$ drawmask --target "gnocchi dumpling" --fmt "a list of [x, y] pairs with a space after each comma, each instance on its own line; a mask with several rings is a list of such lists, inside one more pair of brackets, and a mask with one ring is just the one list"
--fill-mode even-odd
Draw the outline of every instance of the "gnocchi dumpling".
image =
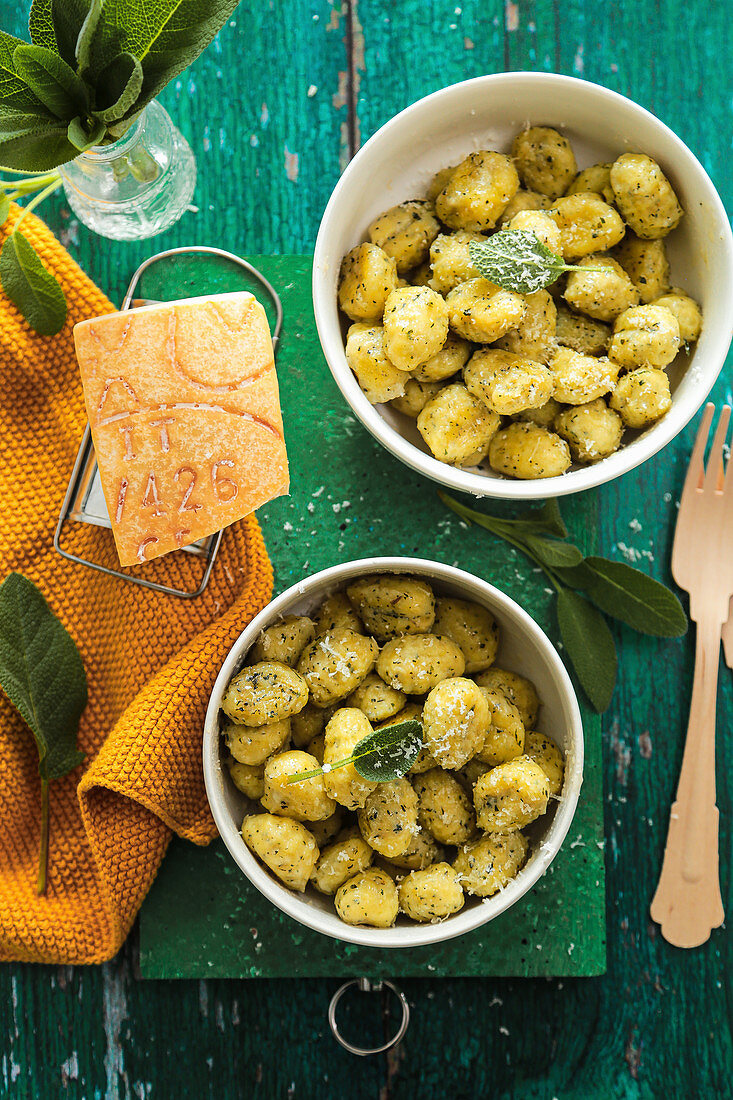
[[610, 205], [615, 204], [615, 197], [610, 180], [611, 163], [597, 163], [580, 171], [567, 189], [566, 195], [592, 192], [598, 194]]
[[320, 893], [333, 896], [345, 882], [356, 874], [365, 870], [372, 864], [374, 852], [362, 837], [357, 829], [348, 829], [321, 852], [312, 875], [313, 884]]
[[447, 637], [458, 645], [465, 658], [465, 673], [470, 674], [486, 669], [493, 663], [498, 649], [499, 639], [499, 630], [495, 619], [487, 609], [479, 604], [454, 598], [439, 597], [436, 602], [436, 610], [434, 632], [440, 636]]
[[463, 282], [449, 292], [445, 300], [451, 329], [464, 339], [478, 343], [491, 343], [519, 325], [526, 309], [525, 299], [515, 292], [503, 289], [483, 277], [476, 277]]
[[603, 355], [607, 350], [611, 335], [611, 331], [608, 325], [559, 305], [557, 311], [555, 333], [555, 338], [558, 345], [566, 346], [582, 354], [596, 356]]
[[314, 616], [316, 637], [343, 629], [358, 633], [364, 633], [363, 626], [345, 592], [338, 591], [331, 594], [322, 603]]
[[353, 321], [373, 322], [379, 320], [382, 316], [387, 298], [397, 286], [397, 269], [395, 260], [374, 244], [365, 243], [357, 246], [345, 256], [341, 266], [338, 293], [339, 304], [344, 313]]
[[482, 748], [489, 728], [489, 712], [486, 700], [481, 690], [472, 680], [462, 677], [452, 677], [444, 680], [431, 690], [424, 704], [422, 717], [424, 742], [429, 752], [441, 767], [452, 770], [458, 770]]
[[298, 670], [310, 691], [313, 702], [318, 706], [325, 707], [343, 699], [358, 687], [374, 666], [378, 652], [378, 646], [374, 639], [347, 628], [338, 628], [316, 638], [304, 651], [298, 664]]
[[463, 368], [473, 350], [468, 341], [464, 340], [449, 332], [444, 345], [435, 355], [415, 369], [413, 376], [417, 382], [442, 382], [456, 374]]
[[550, 364], [554, 377], [554, 398], [562, 403], [573, 405], [580, 405], [594, 400], [613, 390], [619, 376], [619, 364], [609, 358], [586, 356], [565, 347], [559, 347]]
[[467, 840], [475, 833], [476, 819], [473, 805], [468, 795], [457, 779], [440, 768], [435, 768], [412, 778], [418, 801], [418, 819], [420, 826], [441, 844], [454, 845], [462, 843]]
[[382, 643], [399, 635], [428, 632], [432, 627], [435, 616], [435, 598], [429, 585], [421, 579], [407, 576], [387, 574], [370, 576], [361, 579], [348, 586], [347, 595], [368, 632]]
[[246, 816], [242, 826], [242, 835], [246, 844], [275, 875], [290, 889], [300, 892], [305, 890], [319, 856], [319, 850], [314, 838], [307, 828], [297, 820], [267, 813]]
[[485, 231], [493, 228], [508, 203], [518, 190], [519, 180], [516, 170], [510, 158], [494, 151], [479, 151], [468, 155], [450, 174], [444, 187], [435, 197], [435, 206], [438, 217], [451, 228], [478, 231]]
[[352, 925], [366, 925], [379, 928], [387, 928], [393, 925], [399, 909], [398, 892], [395, 883], [385, 871], [379, 868], [370, 867], [347, 880], [337, 891], [335, 898], [335, 904], [338, 915], [346, 923]]
[[478, 761], [493, 766], [505, 763], [521, 755], [523, 751], [525, 738], [525, 730], [519, 710], [503, 693], [495, 689], [478, 688], [483, 694], [489, 714], [489, 724], [484, 741], [476, 755]]
[[232, 781], [237, 789], [254, 802], [259, 800], [264, 792], [264, 765], [249, 765], [241, 763], [232, 757], [228, 762], [228, 768]]
[[326, 791], [323, 774], [294, 782], [290, 781], [298, 774], [319, 768], [319, 762], [312, 754], [299, 750], [289, 750], [269, 758], [264, 769], [264, 792], [261, 799], [263, 807], [271, 813], [304, 821], [315, 821], [327, 819], [334, 812], [335, 804]]
[[513, 833], [489, 835], [461, 847], [454, 861], [453, 865], [463, 889], [468, 893], [480, 897], [489, 897], [505, 887], [518, 873], [526, 859], [528, 848], [528, 842], [525, 836], [518, 831]]
[[561, 232], [554, 220], [546, 211], [540, 210], [535, 211], [527, 210], [517, 213], [506, 226], [507, 229], [514, 231], [530, 232], [540, 241], [555, 254], [560, 254], [562, 247]]
[[609, 322], [625, 310], [639, 303], [639, 293], [626, 271], [616, 260], [604, 254], [593, 254], [582, 259], [578, 266], [581, 270], [570, 272], [564, 293], [565, 300], [575, 309], [594, 319]]
[[379, 783], [358, 810], [358, 821], [362, 836], [373, 849], [388, 858], [404, 854], [410, 846], [412, 839], [418, 830], [418, 797], [409, 781], [402, 777], [391, 781]]
[[637, 237], [631, 232], [627, 232], [624, 238], [614, 250], [614, 256], [621, 266], [625, 270], [636, 289], [641, 303], [648, 304], [661, 295], [669, 288], [670, 268], [663, 239], [651, 240], [644, 240]]
[[383, 316], [384, 336], [384, 351], [389, 361], [401, 370], [412, 371], [438, 353], [444, 345], [448, 334], [449, 311], [445, 301], [437, 292], [426, 286], [405, 286], [394, 291], [387, 300]]
[[428, 866], [439, 861], [443, 856], [443, 849], [428, 832], [420, 828], [412, 837], [411, 843], [404, 853], [389, 858], [388, 863], [401, 870], [412, 870], [423, 869]]
[[516, 672], [494, 666], [478, 674], [475, 678], [477, 683], [482, 687], [502, 692], [517, 708], [525, 729], [533, 729], [536, 723], [539, 710], [539, 697], [535, 686], [532, 681]]
[[598, 195], [590, 192], [585, 192], [557, 198], [548, 213], [560, 230], [562, 255], [567, 262], [574, 262], [589, 254], [606, 251], [620, 242], [625, 232], [625, 226], [618, 212]]
[[500, 415], [512, 415], [528, 408], [543, 406], [553, 395], [553, 374], [549, 367], [528, 358], [498, 349], [483, 348], [476, 351], [464, 368], [464, 381], [468, 391], [481, 400], [494, 412]]
[[462, 675], [465, 670], [465, 659], [459, 647], [448, 638], [429, 633], [407, 635], [394, 639], [386, 644], [379, 655], [377, 662], [377, 672], [387, 684], [409, 695], [423, 695], [430, 691], [445, 678]]
[[362, 711], [352, 707], [344, 707], [336, 711], [325, 728], [323, 761], [325, 790], [329, 796], [345, 808], [353, 810], [363, 805], [369, 795], [376, 788], [376, 783], [366, 779], [359, 774], [353, 763], [334, 768], [333, 764], [351, 756], [358, 742], [373, 732], [370, 721]]
[[298, 748], [305, 748], [320, 734], [324, 731], [329, 715], [327, 711], [310, 703], [290, 719], [290, 731], [294, 745]]
[[431, 244], [430, 253], [431, 277], [429, 286], [442, 295], [446, 295], [458, 285], [470, 279], [478, 277], [479, 273], [471, 259], [469, 249], [471, 241], [482, 241], [487, 239], [485, 234], [460, 229], [450, 233], [440, 233]]
[[406, 696], [401, 692], [389, 686], [375, 673], [370, 673], [361, 684], [346, 700], [347, 705], [358, 709], [363, 712], [370, 722], [375, 723], [384, 722], [399, 714], [406, 704]]
[[380, 325], [357, 323], [350, 327], [347, 334], [346, 351], [346, 359], [365, 395], [371, 404], [383, 403], [402, 396], [410, 376], [407, 370], [400, 369], [386, 355], [384, 341], [384, 328]]
[[679, 325], [681, 341], [686, 345], [695, 342], [699, 337], [702, 327], [702, 314], [699, 306], [691, 297], [678, 288], [673, 288], [669, 292], [655, 299], [651, 304], [668, 309], [675, 317]]
[[657, 239], [665, 236], [678, 225], [683, 213], [675, 192], [659, 165], [650, 157], [644, 154], [626, 153], [617, 158], [610, 169], [610, 181], [614, 192], [616, 205], [637, 237], [645, 239]]
[[411, 200], [397, 205], [380, 214], [369, 226], [368, 233], [371, 241], [396, 263], [397, 272], [402, 275], [421, 264], [428, 258], [431, 243], [440, 231], [440, 225], [427, 202], [418, 200]]
[[575, 158], [570, 144], [566, 138], [553, 128], [541, 126], [531, 126], [516, 135], [512, 145], [512, 154], [523, 184], [529, 189], [554, 199], [564, 194], [576, 175], [577, 169]]
[[550, 797], [557, 797], [562, 790], [564, 775], [564, 764], [562, 756], [556, 744], [548, 737], [536, 731], [529, 731], [525, 736], [524, 754], [541, 767], [548, 779]]
[[260, 661], [243, 669], [232, 678], [223, 696], [221, 708], [231, 721], [248, 726], [261, 726], [279, 722], [301, 711], [308, 701], [308, 686], [301, 675], [287, 665], [274, 661]]
[[556, 417], [554, 423], [555, 431], [568, 442], [574, 461], [584, 464], [593, 463], [607, 457], [616, 451], [620, 445], [624, 427], [621, 417], [600, 398], [588, 403], [564, 409]]
[[405, 392], [401, 397], [394, 399], [390, 402], [391, 406], [404, 415], [416, 420], [425, 406], [443, 389], [443, 384], [439, 382], [430, 382], [420, 381], [411, 376], [405, 384]]
[[525, 296], [525, 311], [521, 321], [516, 328], [510, 330], [496, 342], [496, 347], [519, 356], [541, 363], [547, 363], [555, 347], [557, 320], [557, 307], [551, 295], [544, 289]]
[[252, 649], [252, 657], [257, 661], [275, 661], [294, 668], [304, 647], [312, 640], [315, 634], [315, 624], [306, 616], [291, 615], [285, 617], [277, 623], [263, 630]]
[[672, 402], [669, 379], [664, 370], [650, 367], [642, 367], [622, 376], [610, 400], [611, 408], [617, 412], [626, 426], [633, 429], [641, 429], [660, 419], [671, 407]]
[[626, 370], [632, 371], [641, 366], [663, 368], [673, 361], [680, 347], [681, 341], [679, 324], [674, 314], [663, 306], [653, 305], [631, 307], [616, 318], [608, 354], [610, 359]]
[[495, 767], [478, 779], [474, 788], [474, 801], [477, 823], [480, 829], [488, 833], [506, 833], [524, 828], [546, 811], [549, 797], [549, 782], [547, 776], [540, 766], [526, 756], [522, 755]]
[[443, 920], [461, 909], [464, 903], [464, 897], [458, 873], [447, 863], [441, 861], [421, 870], [411, 871], [400, 884], [398, 892], [400, 909], [408, 916], [421, 923]]
[[417, 417], [417, 428], [432, 454], [441, 461], [458, 466], [477, 464], [486, 456], [493, 438], [500, 425], [500, 416], [460, 383], [453, 383], [441, 389], [424, 407]]
[[568, 444], [557, 434], [539, 425], [529, 422], [517, 421], [500, 430], [493, 436], [489, 449], [489, 462], [492, 468], [502, 474], [522, 479], [548, 478], [563, 475], [572, 463]]
[[263, 764], [268, 757], [282, 748], [289, 742], [291, 731], [291, 722], [288, 718], [283, 720], [262, 726], [245, 726], [230, 721], [223, 724], [221, 731], [229, 751], [233, 758], [243, 765], [256, 766]]

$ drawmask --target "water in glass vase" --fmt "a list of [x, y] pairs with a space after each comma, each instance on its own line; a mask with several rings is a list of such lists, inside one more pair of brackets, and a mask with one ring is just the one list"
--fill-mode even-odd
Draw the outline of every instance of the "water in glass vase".
[[180, 218], [190, 203], [196, 182], [196, 163], [190, 147], [161, 105], [155, 100], [150, 102], [128, 132], [118, 141], [109, 145], [95, 147], [59, 168], [68, 202], [77, 217], [89, 228], [98, 234], [109, 238], [130, 240], [150, 237], [164, 230]]

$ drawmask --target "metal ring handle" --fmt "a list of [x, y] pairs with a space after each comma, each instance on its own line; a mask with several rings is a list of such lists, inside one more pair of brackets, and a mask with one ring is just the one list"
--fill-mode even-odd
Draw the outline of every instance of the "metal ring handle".
[[283, 320], [283, 311], [280, 298], [273, 286], [255, 267], [241, 257], [228, 251], [216, 247], [192, 245], [174, 248], [157, 253], [142, 262], [133, 275], [121, 305], [121, 311], [129, 309], [132, 301], [134, 292], [141, 276], [148, 268], [158, 261], [176, 255], [198, 253], [217, 255], [234, 263], [246, 270], [269, 294], [275, 309], [275, 327], [272, 335], [273, 351], [277, 352]]
[[[372, 982], [365, 978], [358, 978], [346, 982], [338, 989], [331, 999], [328, 1011], [328, 1022], [334, 1037], [342, 1047], [352, 1054], [363, 1057], [382, 1053], [387, 1051], [398, 1044], [404, 1036], [408, 1028], [410, 1017], [409, 1005], [405, 995], [398, 987], [388, 980]], [[374, 1048], [363, 1048], [355, 1046], [343, 1037], [338, 1028], [336, 1020], [336, 1009], [345, 992], [354, 986], [363, 992], [381, 992], [385, 987], [392, 991], [400, 1002], [402, 1010], [402, 1017], [400, 1025], [395, 1035], [384, 1044]]]

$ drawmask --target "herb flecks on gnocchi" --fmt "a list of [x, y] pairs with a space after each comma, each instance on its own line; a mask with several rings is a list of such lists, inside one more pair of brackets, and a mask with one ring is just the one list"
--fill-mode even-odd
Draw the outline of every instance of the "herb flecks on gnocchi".
[[[224, 694], [220, 727], [229, 777], [246, 807], [241, 834], [249, 849], [282, 884], [295, 891], [314, 890], [333, 901], [338, 916], [348, 924], [387, 929], [399, 918], [425, 923], [447, 920], [473, 898], [490, 897], [518, 875], [531, 847], [522, 830], [546, 811], [551, 799], [561, 797], [565, 764], [559, 748], [537, 723], [540, 701], [532, 681], [494, 664], [500, 649], [500, 630], [490, 611], [478, 604], [437, 592], [424, 578], [402, 574], [372, 574], [357, 579], [302, 615], [291, 615], [264, 629], [250, 650], [247, 665], [233, 677]], [[423, 745], [406, 774], [377, 781], [367, 767], [361, 775], [356, 747], [382, 728], [409, 721], [421, 724]], [[621, 423], [623, 417], [598, 400], [552, 413], [558, 427], [578, 452], [602, 446], [599, 416]], [[582, 425], [568, 419], [588, 413]], [[632, 378], [652, 368], [641, 368], [626, 376]]]
[[[615, 161], [578, 167], [569, 139], [551, 127], [529, 125], [516, 135], [508, 152], [482, 149], [438, 171], [424, 194], [386, 209], [368, 228], [367, 237], [343, 258], [338, 290], [339, 305], [349, 321], [345, 356], [367, 399], [415, 421], [423, 445], [437, 460], [461, 468], [488, 468], [501, 477], [527, 479], [559, 477], [575, 465], [599, 462], [623, 446], [625, 431], [650, 428], [672, 405], [667, 368], [700, 337], [703, 320], [699, 305], [682, 289], [673, 286], [665, 240], [685, 214], [661, 166], [645, 153], [621, 153]], [[522, 294], [489, 266], [479, 271], [476, 244], [501, 241], [505, 230], [537, 241], [573, 267], [547, 288]], [[507, 246], [516, 265], [528, 262], [515, 243]]]

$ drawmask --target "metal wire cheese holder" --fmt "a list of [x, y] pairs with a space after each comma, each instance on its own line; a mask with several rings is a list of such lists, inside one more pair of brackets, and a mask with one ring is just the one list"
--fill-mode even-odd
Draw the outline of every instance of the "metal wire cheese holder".
[[[365, 977], [350, 980], [340, 986], [330, 1001], [328, 1012], [328, 1020], [331, 1031], [340, 1045], [350, 1053], [362, 1057], [384, 1053], [397, 1045], [405, 1035], [409, 1024], [410, 1016], [409, 1004], [405, 995], [395, 984], [387, 980], [372, 981]], [[371, 1048], [360, 1047], [351, 1043], [341, 1034], [336, 1019], [336, 1010], [341, 999], [348, 990], [355, 987], [361, 992], [384, 992], [386, 988], [397, 997], [401, 1008], [401, 1020], [395, 1034], [381, 1045]]]
[[[80, 555], [62, 547], [61, 540], [65, 522], [72, 520], [110, 527], [109, 520], [85, 518], [83, 502], [78, 515], [72, 515], [72, 504], [80, 495], [84, 485], [87, 496], [97, 467], [90, 427], [87, 423], [77, 455], [61, 510], [53, 541], [54, 548], [63, 557], [70, 561], [154, 591], [183, 598], [199, 597], [207, 587], [224, 532], [219, 531], [193, 548], [187, 548], [173, 553], [193, 553], [205, 558], [204, 572], [198, 588], [191, 590], [163, 584], [144, 577], [131, 575]], [[272, 336], [273, 353], [276, 359], [283, 320], [282, 303], [275, 289], [259, 270], [240, 256], [219, 248], [208, 246], [184, 246], [159, 252], [143, 262], [134, 273], [122, 302], [121, 312], [134, 307], [133, 296], [143, 272], [159, 261], [174, 256], [188, 254], [205, 254], [217, 256], [232, 262], [245, 270], [269, 295], [275, 310], [275, 324]], [[137, 305], [155, 304], [152, 299], [136, 300]]]

